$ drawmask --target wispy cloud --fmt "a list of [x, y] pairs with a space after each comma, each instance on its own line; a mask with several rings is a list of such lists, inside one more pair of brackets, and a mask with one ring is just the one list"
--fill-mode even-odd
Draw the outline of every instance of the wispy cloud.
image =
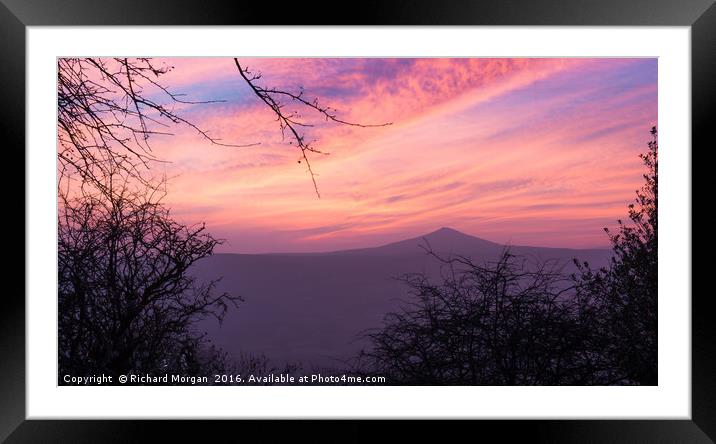
[[266, 85], [292, 89], [304, 86], [307, 95], [336, 108], [343, 119], [366, 123], [394, 122], [387, 128], [357, 128], [331, 125], [319, 120], [306, 134], [331, 155], [312, 157], [322, 197], [317, 199], [299, 154], [283, 140], [271, 113], [251, 96], [228, 59], [167, 59], [175, 68], [166, 80], [177, 90], [198, 98], [226, 98], [226, 104], [188, 106], [184, 111], [213, 135], [232, 142], [262, 142], [258, 147], [235, 149], [210, 146], [186, 129], [155, 142], [156, 155], [172, 162], [166, 167], [172, 179], [168, 202], [183, 217], [206, 221], [209, 228], [231, 241], [225, 248], [236, 252], [328, 250], [381, 243], [449, 226], [496, 241], [557, 246], [583, 247], [607, 244], [601, 228], [622, 216], [642, 178], [638, 153], [644, 150], [649, 127], [657, 123], [657, 64], [655, 59], [249, 59], [241, 62], [260, 72]]

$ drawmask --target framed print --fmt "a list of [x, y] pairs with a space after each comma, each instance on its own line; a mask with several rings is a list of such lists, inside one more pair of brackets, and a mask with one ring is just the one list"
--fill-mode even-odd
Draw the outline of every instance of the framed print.
[[[713, 329], [708, 320], [708, 295], [693, 287], [692, 237], [692, 200], [704, 188], [692, 180], [693, 145], [706, 145], [712, 108], [716, 10], [711, 2], [645, 4], [537, 3], [502, 5], [394, 3], [302, 22], [267, 18], [257, 5], [130, 5], [99, 7], [80, 1], [64, 4], [3, 1], [4, 102], [2, 123], [9, 146], [24, 146], [25, 284], [12, 286], [3, 324], [2, 433], [9, 441], [134, 441], [148, 429], [168, 426], [183, 434], [203, 427], [196, 420], [272, 419], [334, 419], [358, 439], [370, 435], [366, 419], [468, 419], [480, 429], [550, 442], [572, 442], [585, 435], [598, 442], [710, 442], [716, 434], [713, 383]], [[6, 175], [8, 191], [24, 179]], [[420, 434], [429, 433], [421, 423], [407, 426]], [[495, 419], [516, 421], [512, 431]]]

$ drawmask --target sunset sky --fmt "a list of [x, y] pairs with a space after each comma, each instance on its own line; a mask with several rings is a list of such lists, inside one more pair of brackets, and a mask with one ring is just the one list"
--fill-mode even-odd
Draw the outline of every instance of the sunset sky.
[[639, 153], [646, 150], [650, 128], [657, 125], [657, 59], [239, 59], [243, 65], [263, 74], [260, 84], [296, 91], [303, 85], [306, 96], [337, 109], [340, 119], [364, 124], [393, 123], [386, 127], [360, 128], [329, 123], [317, 115], [302, 111], [304, 120], [316, 125], [306, 129], [307, 138], [330, 155], [310, 155], [321, 196], [319, 200], [299, 151], [283, 139], [273, 115], [241, 78], [232, 59], [156, 59], [174, 67], [162, 82], [192, 100], [223, 99], [224, 103], [185, 105], [181, 115], [227, 143], [260, 145], [246, 148], [230, 148], [212, 145], [184, 126], [173, 129], [174, 135], [152, 138], [154, 155], [169, 162], [164, 168], [170, 180], [166, 202], [181, 222], [205, 222], [211, 233], [228, 241], [217, 251], [250, 253], [269, 252], [324, 251], [378, 245], [424, 234], [445, 226], [492, 241], [520, 245], [584, 248], [608, 246], [603, 228], [626, 216], [626, 207], [643, 181]]

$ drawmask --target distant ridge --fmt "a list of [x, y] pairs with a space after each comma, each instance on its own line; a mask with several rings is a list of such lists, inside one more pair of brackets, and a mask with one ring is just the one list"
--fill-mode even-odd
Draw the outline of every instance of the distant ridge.
[[[324, 252], [290, 252], [254, 253], [255, 254], [280, 255], [341, 255], [345, 254], [358, 255], [395, 255], [421, 253], [425, 253], [425, 248], [429, 247], [432, 251], [445, 255], [495, 255], [503, 251], [508, 245], [501, 244], [463, 233], [450, 227], [443, 227], [421, 236], [398, 241], [374, 247], [366, 247]], [[607, 249], [596, 248], [584, 249], [562, 248], [534, 246], [509, 245], [510, 249], [515, 253], [533, 254], [535, 252], [550, 251], [556, 254], [585, 251], [606, 251]], [[220, 254], [243, 254], [241, 253], [216, 253]]]

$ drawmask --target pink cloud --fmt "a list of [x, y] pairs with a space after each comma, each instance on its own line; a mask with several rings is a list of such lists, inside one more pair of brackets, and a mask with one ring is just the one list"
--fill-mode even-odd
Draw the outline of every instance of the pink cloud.
[[289, 251], [328, 250], [377, 244], [427, 232], [444, 225], [496, 241], [553, 246], [586, 247], [607, 245], [601, 227], [622, 216], [642, 178], [638, 153], [644, 149], [649, 127], [656, 124], [656, 64], [640, 59], [250, 59], [241, 62], [264, 73], [264, 84], [285, 88], [306, 87], [306, 93], [338, 109], [342, 119], [366, 123], [394, 122], [387, 128], [359, 128], [331, 125], [309, 116], [316, 125], [307, 134], [331, 155], [311, 157], [323, 198], [317, 200], [310, 179], [295, 149], [282, 140], [272, 114], [245, 91], [229, 59], [178, 59], [165, 61], [176, 67], [165, 80], [190, 95], [218, 94], [229, 99], [226, 104], [193, 106], [183, 110], [202, 127], [226, 142], [262, 142], [255, 148], [212, 147], [188, 128], [177, 128], [175, 136], [155, 139], [155, 154], [171, 162], [165, 167], [171, 179], [167, 201], [179, 217], [189, 221], [206, 221], [211, 230], [230, 240], [227, 251]]

